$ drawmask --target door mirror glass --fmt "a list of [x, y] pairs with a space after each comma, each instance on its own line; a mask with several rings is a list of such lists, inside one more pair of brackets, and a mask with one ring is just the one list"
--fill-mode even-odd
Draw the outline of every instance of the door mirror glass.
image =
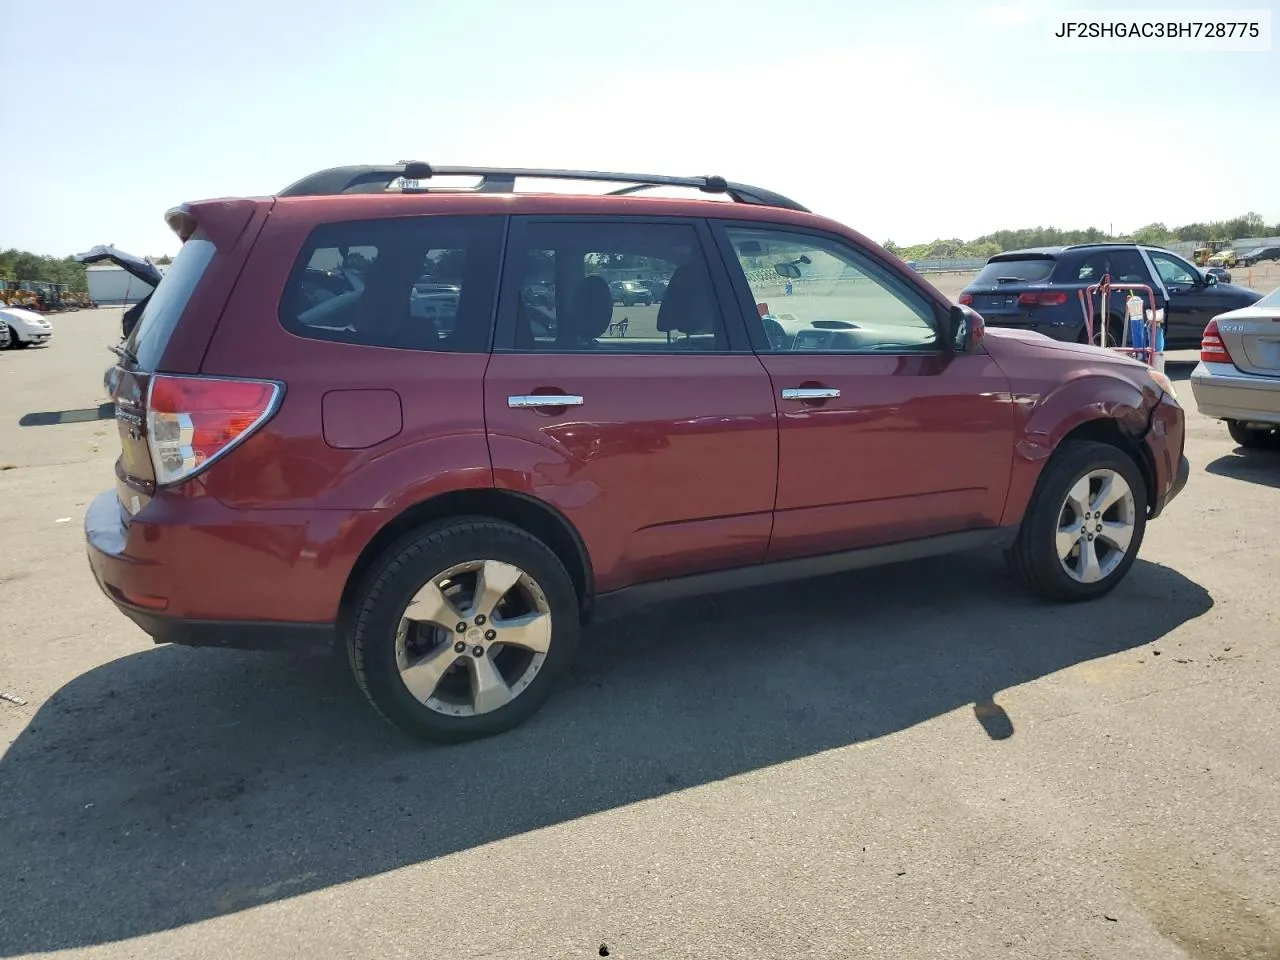
[[1205, 274], [1204, 282], [1206, 286], [1216, 286], [1218, 283], [1218, 277], [1212, 273]]
[[972, 352], [981, 343], [985, 330], [985, 321], [977, 312], [964, 305], [952, 305], [950, 313], [951, 350], [956, 353]]

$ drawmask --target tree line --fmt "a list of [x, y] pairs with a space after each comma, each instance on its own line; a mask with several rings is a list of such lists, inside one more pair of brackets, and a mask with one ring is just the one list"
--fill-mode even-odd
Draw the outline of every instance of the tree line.
[[1162, 222], [1148, 224], [1128, 234], [1113, 236], [1095, 227], [1072, 230], [1064, 230], [1052, 227], [1034, 227], [1015, 230], [1001, 230], [967, 241], [954, 238], [907, 246], [899, 245], [890, 240], [885, 243], [886, 248], [903, 259], [916, 260], [962, 258], [985, 258], [1004, 251], [1044, 246], [1054, 246], [1115, 240], [1135, 242], [1159, 246], [1181, 241], [1228, 241], [1236, 238], [1254, 236], [1280, 236], [1280, 222], [1268, 224], [1261, 215], [1251, 212], [1241, 216], [1217, 221], [1190, 223], [1171, 228]]
[[[36, 281], [50, 283], [67, 284], [72, 292], [87, 291], [86, 266], [69, 257], [59, 258], [39, 255], [26, 251], [11, 248], [0, 252], [0, 279], [11, 281]], [[172, 261], [169, 257], [149, 258], [155, 263], [164, 265]]]

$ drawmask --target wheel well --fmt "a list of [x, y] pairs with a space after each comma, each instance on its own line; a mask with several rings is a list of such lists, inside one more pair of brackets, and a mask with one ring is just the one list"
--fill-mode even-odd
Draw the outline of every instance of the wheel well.
[[585, 545], [571, 523], [552, 507], [531, 497], [511, 491], [478, 489], [455, 491], [437, 496], [408, 508], [380, 529], [360, 553], [349, 575], [341, 600], [340, 619], [345, 617], [360, 583], [372, 565], [392, 543], [415, 528], [450, 517], [477, 516], [504, 521], [520, 528], [542, 541], [555, 553], [571, 577], [578, 596], [584, 620], [588, 614], [594, 587], [593, 574]]
[[1156, 501], [1155, 467], [1151, 453], [1143, 443], [1126, 432], [1117, 420], [1106, 418], [1100, 418], [1087, 421], [1077, 426], [1062, 438], [1062, 443], [1073, 440], [1088, 440], [1107, 444], [1117, 448], [1128, 454], [1135, 462], [1143, 478], [1147, 496], [1148, 510]]

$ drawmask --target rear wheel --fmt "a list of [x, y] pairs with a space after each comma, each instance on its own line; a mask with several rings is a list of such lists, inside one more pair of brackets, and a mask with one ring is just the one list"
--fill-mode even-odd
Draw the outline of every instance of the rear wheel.
[[1144, 535], [1147, 506], [1146, 490], [1142, 475], [1131, 457], [1111, 445], [1088, 441], [1070, 441], [1064, 444], [1046, 466], [1008, 558], [1015, 572], [1036, 593], [1048, 599], [1067, 602], [1087, 600], [1103, 596], [1120, 582], [1134, 563]]
[[1246, 448], [1273, 448], [1280, 447], [1280, 429], [1272, 427], [1252, 427], [1235, 420], [1227, 420], [1226, 424], [1231, 438], [1239, 445]]
[[514, 727], [537, 711], [572, 660], [578, 638], [579, 606], [571, 578], [553, 551], [523, 530], [494, 520], [459, 520], [426, 528], [394, 544], [375, 567], [358, 599], [348, 641], [352, 668], [369, 701], [388, 721], [412, 735], [437, 742], [456, 742], [492, 735]]
[[[1107, 342], [1107, 347], [1116, 347], [1121, 345], [1124, 331], [1122, 318], [1113, 314], [1108, 319], [1106, 324]], [[1102, 327], [1100, 323], [1095, 325], [1092, 342], [1096, 346], [1102, 346]], [[1080, 338], [1083, 343], [1087, 336], [1087, 330], [1082, 329]]]

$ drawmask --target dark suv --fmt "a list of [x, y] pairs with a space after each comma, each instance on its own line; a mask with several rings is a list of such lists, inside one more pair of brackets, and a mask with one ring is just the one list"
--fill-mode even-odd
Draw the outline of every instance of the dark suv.
[[[1158, 308], [1165, 310], [1166, 349], [1198, 348], [1206, 323], [1219, 313], [1254, 304], [1262, 294], [1244, 287], [1222, 282], [1171, 251], [1128, 243], [1104, 243], [1010, 251], [992, 256], [958, 299], [981, 313], [989, 324], [1028, 329], [1057, 339], [1084, 343], [1087, 339], [1082, 292], [1108, 275], [1113, 283], [1145, 284], [1152, 288]], [[1093, 296], [1095, 316], [1107, 316], [1106, 335], [1108, 344], [1122, 343], [1125, 291], [1114, 290], [1106, 311], [1102, 311], [1097, 292]], [[1103, 323], [1097, 322], [1092, 341], [1098, 344], [1103, 334]]]
[[[323, 170], [271, 197], [191, 202], [166, 215], [184, 245], [121, 349], [113, 396], [122, 448], [114, 488], [92, 502], [85, 521], [90, 566], [106, 595], [158, 642], [245, 647], [344, 647], [367, 698], [392, 722], [422, 737], [451, 741], [497, 732], [533, 714], [570, 663], [582, 624], [658, 600], [973, 548], [1000, 547], [1032, 590], [1061, 602], [1097, 598], [1113, 588], [1135, 561], [1146, 525], [1186, 483], [1183, 413], [1165, 376], [1115, 354], [985, 328], [980, 314], [946, 299], [881, 246], [774, 193], [717, 179], [407, 166]], [[655, 316], [611, 337], [616, 307], [600, 265], [637, 258], [670, 281]], [[513, 194], [518, 176], [627, 183], [619, 196]], [[448, 294], [448, 311], [415, 310], [415, 288], [424, 276]], [[637, 183], [723, 195], [686, 200], [636, 196]], [[773, 337], [763, 318], [784, 301], [789, 335]], [[452, 175], [482, 179], [474, 191], [444, 189]], [[800, 270], [805, 294], [785, 295]]]

